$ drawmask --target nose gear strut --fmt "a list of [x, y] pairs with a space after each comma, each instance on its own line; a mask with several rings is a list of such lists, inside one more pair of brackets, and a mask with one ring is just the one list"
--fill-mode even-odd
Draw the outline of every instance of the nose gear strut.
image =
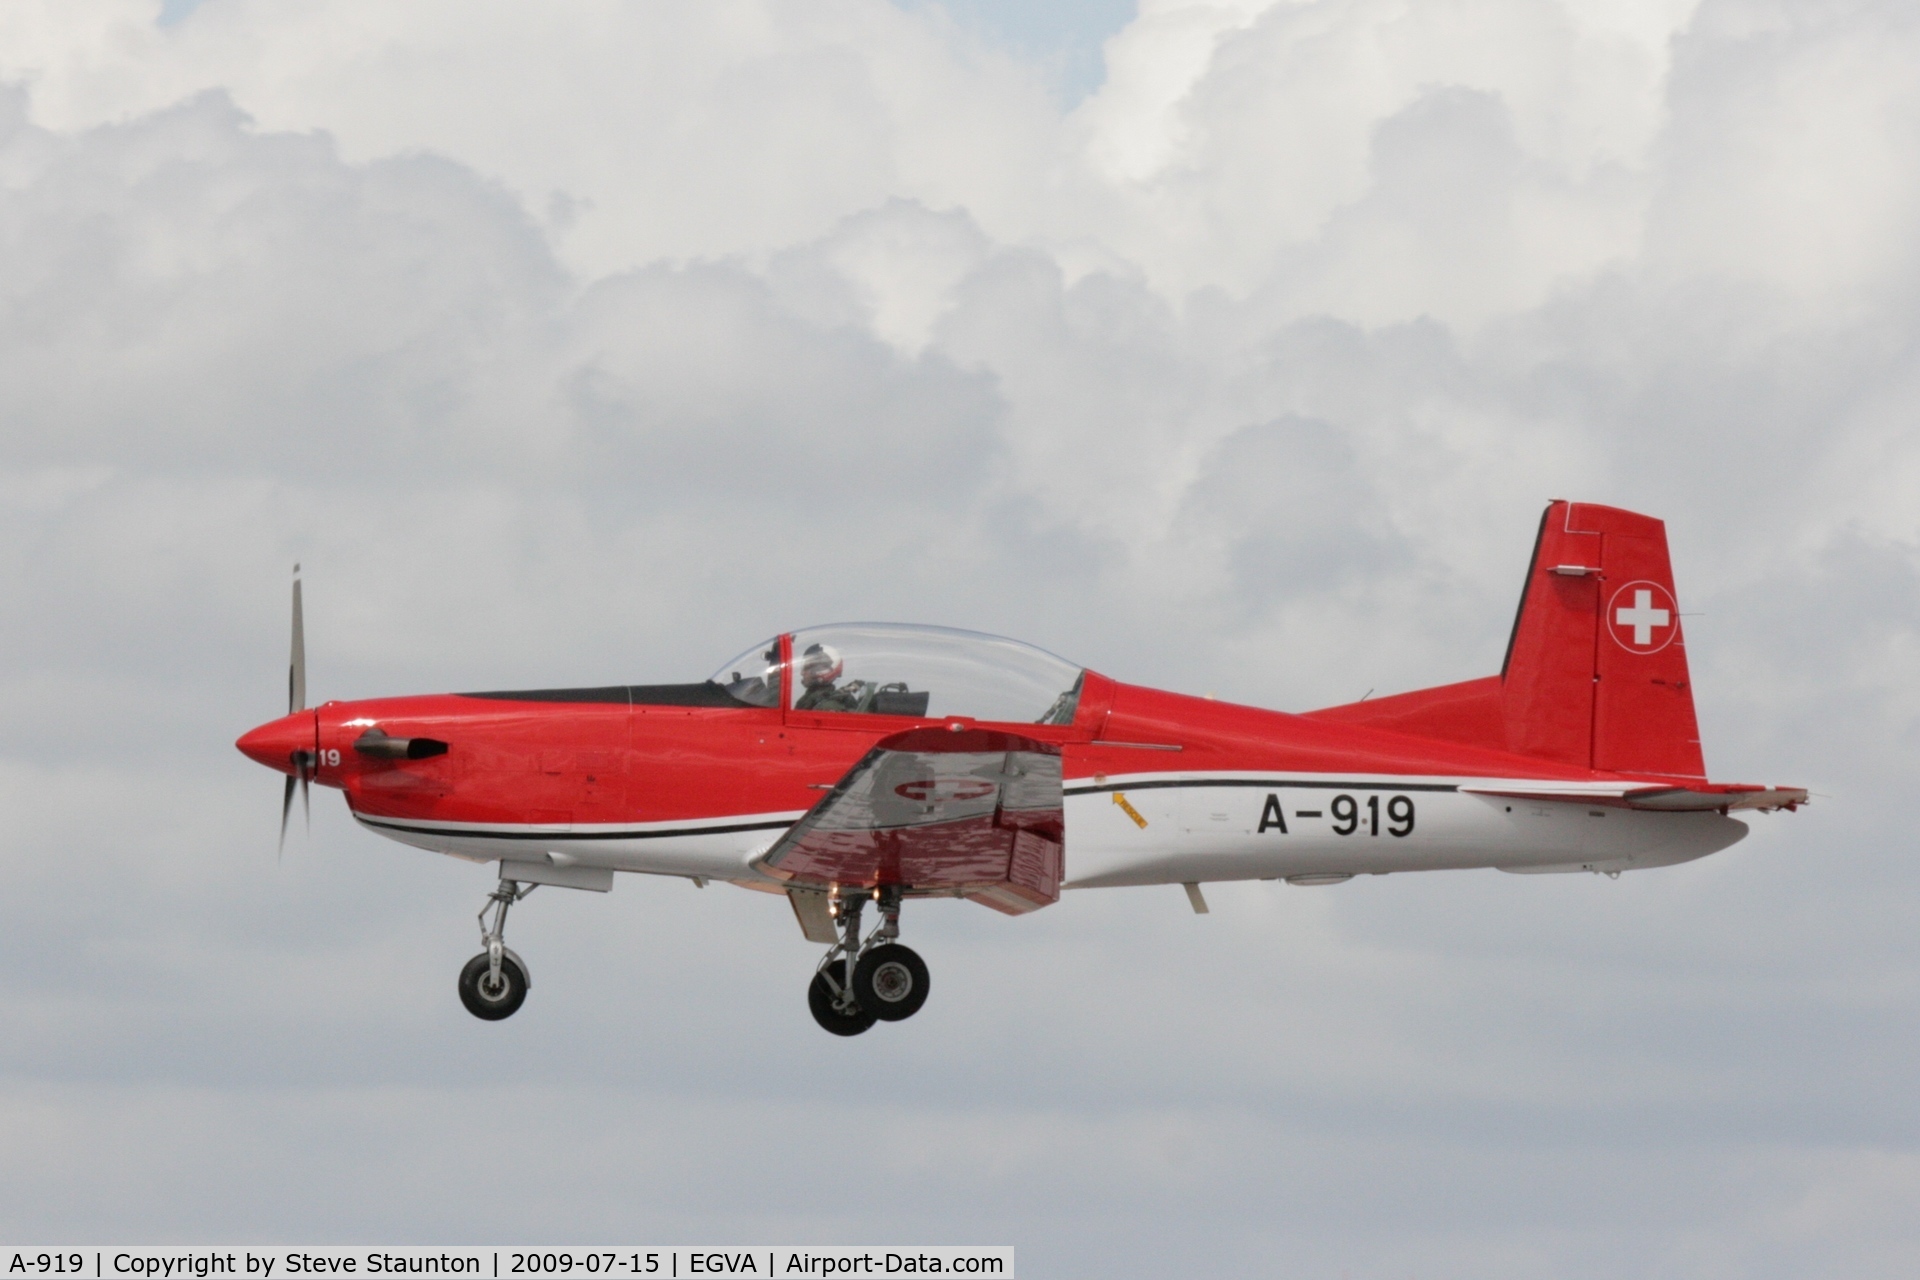
[[484, 1020], [495, 1021], [511, 1016], [524, 1002], [531, 978], [522, 959], [504, 944], [504, 929], [509, 908], [539, 886], [532, 884], [523, 886], [512, 880], [502, 879], [478, 914], [483, 951], [464, 965], [459, 980], [459, 996], [469, 1012]]

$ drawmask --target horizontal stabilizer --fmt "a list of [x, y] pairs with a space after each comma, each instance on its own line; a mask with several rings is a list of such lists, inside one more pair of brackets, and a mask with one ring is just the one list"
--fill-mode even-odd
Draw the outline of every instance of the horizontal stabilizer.
[[1460, 786], [1461, 793], [1523, 799], [1592, 804], [1614, 807], [1669, 812], [1794, 809], [1808, 800], [1807, 790], [1736, 784], [1700, 784], [1696, 786], [1642, 785], [1616, 783], [1540, 782], [1504, 781], [1492, 784]]

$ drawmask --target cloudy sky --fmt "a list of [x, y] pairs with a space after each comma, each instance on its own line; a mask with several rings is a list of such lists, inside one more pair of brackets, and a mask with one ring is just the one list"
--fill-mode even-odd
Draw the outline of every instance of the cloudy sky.
[[[1892, 1277], [1920, 1271], [1920, 888], [1910, 806], [1920, 744], [1920, 7], [1869, 0], [900, 0], [303, 0], [4, 0], [0, 30], [0, 1237], [103, 1241], [1012, 1242], [1027, 1276]], [[942, 623], [1020, 635], [1119, 678], [1297, 710], [1496, 670], [1540, 505], [1559, 496], [1625, 505], [1668, 520], [1712, 774], [1814, 787], [1819, 800], [1704, 863], [1622, 877], [1396, 876], [1327, 889], [1220, 885], [1203, 919], [1176, 888], [1089, 892], [1021, 921], [935, 903], [908, 921], [939, 988], [913, 1023], [848, 1042], [818, 1032], [801, 999], [814, 954], [777, 898], [626, 877], [609, 898], [549, 890], [515, 913], [512, 936], [539, 980], [521, 1016], [481, 1025], [453, 997], [488, 875], [357, 831], [332, 792], [276, 863], [277, 784], [230, 743], [283, 705], [287, 567], [304, 562], [315, 696], [694, 678], [776, 629], [859, 616]]]

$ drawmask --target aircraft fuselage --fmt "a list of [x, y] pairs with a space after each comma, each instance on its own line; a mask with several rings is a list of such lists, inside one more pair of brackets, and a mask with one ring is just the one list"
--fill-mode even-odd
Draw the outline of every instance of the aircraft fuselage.
[[[1714, 812], [1652, 813], [1619, 806], [1471, 793], [1507, 782], [1606, 783], [1614, 775], [1548, 766], [1541, 761], [1121, 684], [1089, 672], [1072, 725], [999, 725], [1062, 746], [1068, 888], [1353, 875], [1482, 867], [1516, 870], [1619, 870], [1677, 863], [1722, 849], [1747, 833], [1743, 822]], [[249, 754], [280, 767], [307, 743], [314, 754], [313, 782], [342, 789], [356, 819], [372, 831], [410, 846], [478, 861], [557, 857], [562, 865], [720, 880], [783, 891], [785, 886], [756, 870], [752, 862], [881, 739], [905, 729], [973, 721], [629, 701], [650, 698], [699, 699], [701, 686], [614, 686], [607, 689], [536, 691], [514, 696], [441, 695], [328, 703], [255, 730]], [[444, 741], [447, 752], [420, 759], [367, 758], [354, 744], [375, 727], [391, 738]]]

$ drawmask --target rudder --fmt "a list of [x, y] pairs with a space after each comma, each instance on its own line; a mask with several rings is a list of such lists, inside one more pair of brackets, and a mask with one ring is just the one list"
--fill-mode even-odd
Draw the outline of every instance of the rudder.
[[1501, 695], [1508, 750], [1588, 768], [1619, 772], [1704, 777], [1703, 762], [1663, 522], [1617, 508], [1555, 500], [1545, 512], [1502, 672]]

